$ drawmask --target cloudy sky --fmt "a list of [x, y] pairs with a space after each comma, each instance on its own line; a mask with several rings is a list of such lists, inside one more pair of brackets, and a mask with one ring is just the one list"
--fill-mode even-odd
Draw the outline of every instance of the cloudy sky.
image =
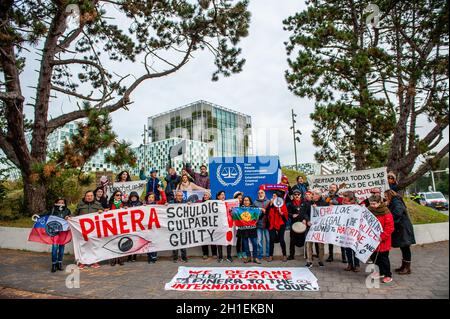
[[[313, 127], [309, 114], [314, 110], [314, 101], [294, 96], [288, 89], [284, 76], [287, 66], [284, 42], [288, 40], [289, 34], [283, 30], [282, 20], [306, 7], [303, 1], [285, 0], [280, 1], [266, 0], [251, 0], [249, 9], [252, 15], [249, 36], [243, 39], [240, 45], [247, 61], [242, 72], [227, 78], [222, 78], [217, 82], [211, 82], [211, 75], [214, 71], [213, 57], [208, 51], [196, 52], [187, 65], [177, 72], [169, 76], [144, 82], [134, 92], [131, 97], [134, 102], [129, 111], [119, 110], [112, 114], [114, 129], [121, 139], [125, 139], [137, 146], [142, 143], [143, 128], [147, 121], [147, 117], [199, 100], [204, 100], [248, 114], [252, 117], [255, 153], [261, 155], [279, 155], [282, 165], [294, 164], [294, 157], [291, 126], [291, 108], [298, 114], [297, 125], [302, 132], [301, 143], [297, 145], [298, 162], [309, 162], [314, 161], [315, 148], [310, 137]], [[51, 105], [50, 114], [56, 116], [73, 109], [73, 103], [58, 99]], [[25, 85], [33, 85], [36, 73], [32, 70], [38, 69], [37, 62], [28, 58], [28, 69], [22, 76]], [[144, 71], [141, 64], [123, 66], [123, 73], [130, 73], [139, 76]], [[428, 131], [431, 127], [424, 121], [421, 125], [423, 131]], [[31, 88], [24, 89], [25, 95], [35, 95]], [[117, 19], [117, 24], [121, 25], [122, 21]], [[32, 112], [29, 107], [27, 113]]]

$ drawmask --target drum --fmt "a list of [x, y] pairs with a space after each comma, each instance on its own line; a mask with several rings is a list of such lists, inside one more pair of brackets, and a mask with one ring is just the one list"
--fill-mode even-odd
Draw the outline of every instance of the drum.
[[306, 225], [301, 222], [294, 222], [291, 227], [294, 232], [300, 234], [305, 232], [307, 228]]

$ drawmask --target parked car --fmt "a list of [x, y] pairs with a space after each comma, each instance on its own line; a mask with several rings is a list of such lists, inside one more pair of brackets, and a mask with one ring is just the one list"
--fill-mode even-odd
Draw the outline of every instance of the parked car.
[[447, 200], [441, 192], [425, 192], [423, 193], [419, 193], [420, 197], [420, 204], [422, 205], [431, 207], [438, 210], [448, 210], [448, 202]]

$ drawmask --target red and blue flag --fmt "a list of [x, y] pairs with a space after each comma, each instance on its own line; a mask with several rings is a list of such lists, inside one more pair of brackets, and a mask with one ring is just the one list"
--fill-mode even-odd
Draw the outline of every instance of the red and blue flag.
[[72, 240], [72, 235], [67, 221], [59, 217], [51, 215], [46, 215], [37, 219], [31, 231], [29, 236], [28, 241], [31, 241], [46, 244], [53, 244], [64, 245], [68, 243]]

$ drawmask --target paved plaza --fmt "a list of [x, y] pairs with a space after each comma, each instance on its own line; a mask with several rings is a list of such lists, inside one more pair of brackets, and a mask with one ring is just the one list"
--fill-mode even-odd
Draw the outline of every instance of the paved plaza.
[[[206, 261], [199, 258], [191, 258], [187, 264], [173, 263], [170, 259], [163, 257], [155, 264], [148, 264], [144, 255], [136, 262], [113, 267], [103, 262], [100, 269], [81, 269], [80, 280], [80, 288], [68, 289], [65, 285], [67, 273], [60, 271], [54, 274], [50, 273], [50, 256], [46, 253], [40, 253], [0, 249], [0, 298], [167, 298], [174, 299], [215, 298], [242, 298], [246, 299], [269, 298], [298, 298], [302, 299], [311, 298], [351, 299], [355, 298], [374, 299], [408, 298], [449, 299], [449, 248], [448, 241], [431, 244], [414, 246], [412, 250], [413, 254], [412, 274], [405, 276], [394, 275], [394, 282], [387, 284], [380, 284], [379, 288], [366, 289], [366, 280], [365, 265], [362, 265], [360, 273], [349, 273], [344, 271], [345, 265], [338, 260], [319, 268], [316, 262], [311, 270], [318, 279], [320, 291], [316, 292], [191, 292], [169, 291], [164, 290], [164, 286], [176, 274], [178, 266], [231, 266], [242, 267], [246, 265], [257, 266], [256, 264], [246, 264], [236, 260], [231, 264], [219, 264], [213, 259]], [[279, 259], [269, 263], [263, 260], [262, 267], [302, 267], [306, 263], [302, 257], [296, 256], [296, 260], [285, 263]], [[392, 249], [391, 254], [391, 264], [394, 269], [400, 264], [401, 258], [399, 249]], [[73, 261], [73, 256], [65, 256], [65, 266]]]

